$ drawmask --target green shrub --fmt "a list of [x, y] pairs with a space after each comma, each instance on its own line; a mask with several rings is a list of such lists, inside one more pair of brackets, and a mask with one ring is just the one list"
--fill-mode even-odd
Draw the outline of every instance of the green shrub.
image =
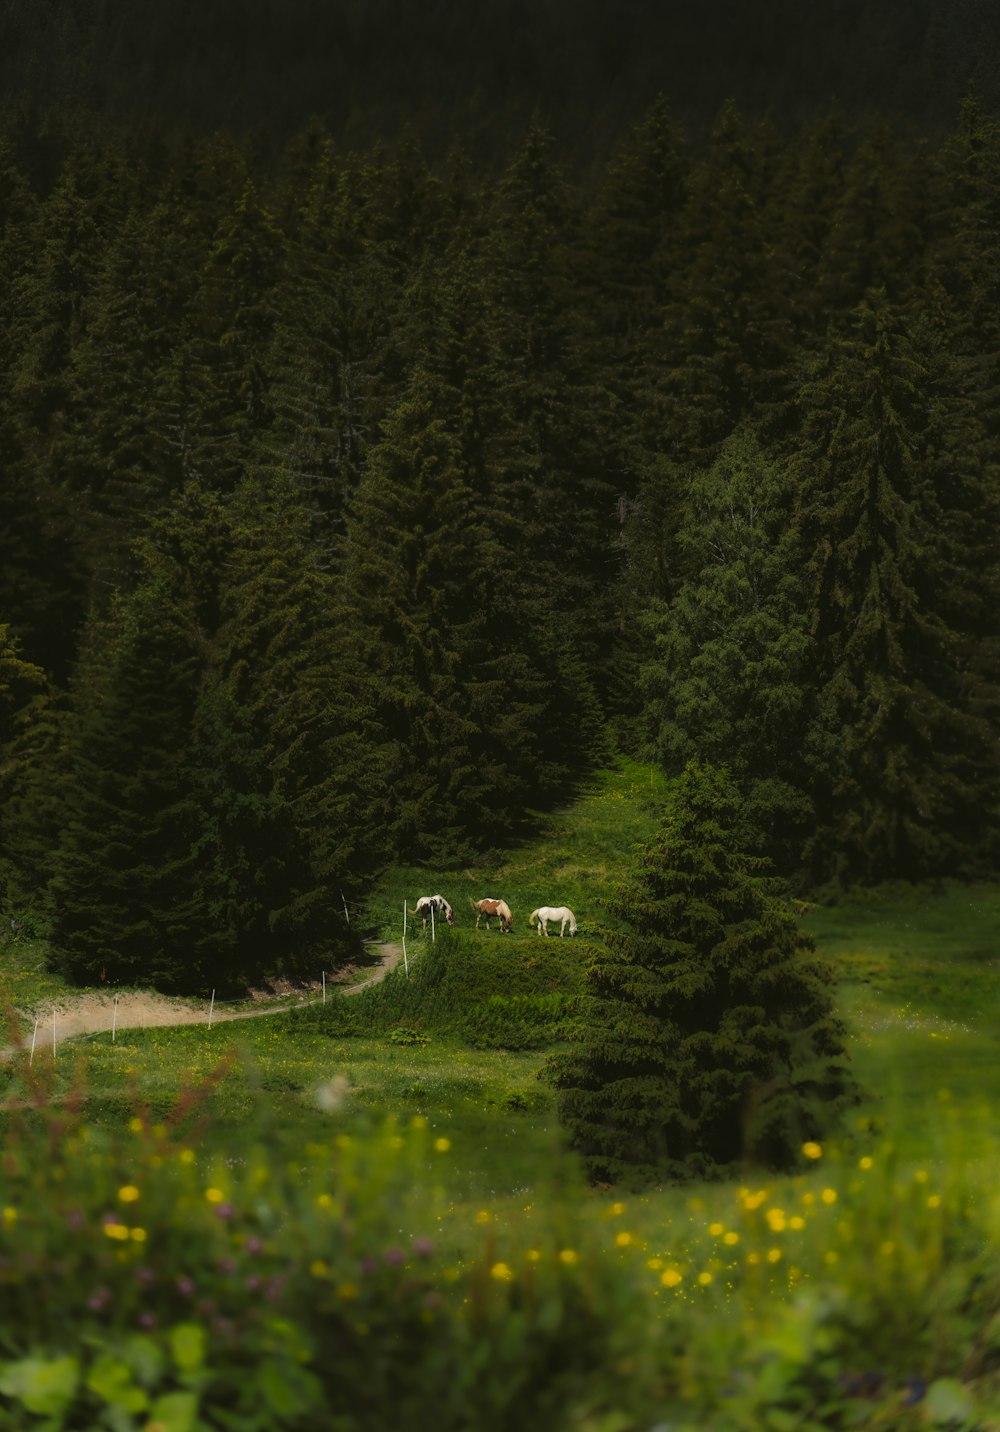
[[534, 942], [502, 940], [476, 942], [445, 929], [408, 972], [397, 967], [384, 981], [356, 996], [340, 997], [285, 1015], [285, 1027], [291, 1035], [318, 1032], [339, 1039], [353, 1034], [386, 1035], [396, 1044], [403, 1041], [392, 1032], [398, 1029], [419, 1029], [457, 1037], [476, 1048], [534, 1049], [547, 1047], [564, 1039], [579, 1011], [584, 977], [580, 956], [549, 954], [552, 940], [540, 954]]
[[567, 1031], [574, 1026], [581, 1004], [582, 996], [558, 994], [543, 995], [513, 995], [509, 997], [494, 995], [472, 1006], [464, 1016], [455, 1021], [455, 1031], [464, 1042], [475, 1048], [538, 1049], [548, 1047], [567, 1037]]

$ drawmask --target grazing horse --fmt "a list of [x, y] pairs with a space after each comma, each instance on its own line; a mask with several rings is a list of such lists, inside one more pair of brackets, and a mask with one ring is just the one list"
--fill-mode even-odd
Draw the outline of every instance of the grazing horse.
[[442, 895], [438, 895], [419, 897], [416, 906], [410, 913], [414, 916], [419, 916], [422, 920], [422, 928], [426, 929], [427, 923], [432, 911], [439, 918], [442, 914], [449, 925], [453, 925], [454, 919], [452, 908]]
[[560, 936], [564, 935], [568, 923], [571, 936], [576, 934], [577, 928], [575, 917], [568, 907], [542, 907], [532, 912], [529, 918], [529, 926], [533, 924], [537, 917], [538, 924], [537, 928], [540, 935], [548, 936], [547, 923], [561, 921]]
[[490, 917], [494, 916], [498, 918], [500, 932], [509, 932], [513, 924], [513, 918], [511, 910], [504, 900], [500, 899], [485, 898], [478, 901], [471, 901], [472, 906], [477, 912], [476, 928], [479, 928], [480, 921], [485, 915], [488, 929]]

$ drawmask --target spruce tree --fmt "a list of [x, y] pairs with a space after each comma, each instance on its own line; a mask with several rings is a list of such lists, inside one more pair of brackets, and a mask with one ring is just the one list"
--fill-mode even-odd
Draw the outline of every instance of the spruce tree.
[[382, 819], [398, 853], [425, 859], [468, 859], [483, 839], [508, 826], [528, 801], [534, 715], [520, 688], [521, 671], [509, 648], [490, 639], [490, 594], [504, 585], [484, 514], [478, 511], [462, 475], [457, 446], [441, 413], [440, 384], [418, 372], [406, 397], [388, 418], [356, 495], [341, 577], [342, 629], [345, 671], [360, 673], [371, 712], [370, 737], [387, 794]]
[[677, 542], [688, 576], [671, 602], [652, 607], [646, 619], [655, 651], [640, 675], [657, 755], [668, 770], [677, 770], [690, 758], [728, 765], [745, 801], [745, 814], [759, 853], [767, 854], [786, 872], [796, 868], [811, 814], [800, 751], [809, 712], [811, 642], [797, 536], [791, 528], [794, 491], [789, 476], [762, 449], [756, 436], [748, 431], [727, 441], [712, 467], [690, 483]]
[[74, 714], [68, 732], [70, 770], [63, 795], [62, 832], [50, 882], [53, 966], [70, 981], [143, 983], [165, 991], [209, 990], [210, 972], [197, 966], [190, 937], [203, 917], [195, 844], [198, 836], [197, 782], [190, 768], [190, 734], [197, 680], [197, 664], [189, 620], [160, 574], [152, 574], [128, 599], [117, 602], [108, 622], [99, 624], [77, 678]]
[[996, 841], [995, 801], [998, 788], [997, 684], [982, 629], [997, 571], [989, 534], [997, 501], [972, 412], [959, 387], [961, 376], [929, 321], [916, 328], [877, 292], [857, 310], [854, 328], [817, 367], [801, 396], [805, 417], [796, 464], [801, 479], [798, 519], [804, 551], [810, 555], [810, 611], [816, 651], [816, 713], [804, 745], [818, 824], [807, 853], [811, 878], [843, 882], [985, 873]]
[[787, 283], [778, 269], [772, 224], [765, 215], [777, 167], [770, 136], [764, 126], [748, 124], [730, 102], [719, 115], [706, 156], [690, 175], [684, 209], [675, 228], [676, 253], [664, 306], [659, 365], [649, 376], [647, 392], [662, 425], [660, 450], [679, 460], [711, 461], [720, 443], [743, 422], [786, 399], [793, 338]]
[[311, 532], [308, 506], [291, 478], [245, 482], [227, 506], [227, 556], [218, 586], [217, 629], [208, 644], [194, 721], [194, 759], [202, 774], [200, 855], [218, 958], [234, 980], [250, 972], [312, 975], [357, 954], [357, 942], [344, 906], [355, 906], [383, 856], [382, 834], [371, 818], [374, 799], [372, 764], [365, 749], [363, 696], [343, 661], [332, 596], [332, 581]]
[[691, 763], [673, 785], [662, 824], [631, 877], [618, 887], [607, 908], [621, 927], [607, 930], [587, 972], [592, 999], [578, 1046], [550, 1058], [546, 1073], [558, 1090], [558, 1114], [593, 1180], [608, 1181], [711, 1177], [745, 1163], [785, 1169], [794, 1166], [803, 1142], [829, 1135], [853, 1089], [831, 993], [832, 972], [816, 957], [811, 939], [799, 931], [792, 911], [739, 842], [741, 817], [736, 789], [724, 769]]

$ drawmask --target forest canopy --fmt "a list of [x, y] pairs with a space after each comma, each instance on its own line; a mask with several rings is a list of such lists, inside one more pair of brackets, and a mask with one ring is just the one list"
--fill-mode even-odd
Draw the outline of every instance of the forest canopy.
[[[237, 980], [354, 948], [344, 913], [389, 859], [466, 862], [514, 837], [617, 749], [655, 759], [674, 774], [692, 759], [727, 767], [740, 799], [740, 846], [798, 888], [984, 875], [994, 867], [998, 817], [997, 505], [1000, 446], [995, 361], [1000, 293], [1000, 128], [986, 101], [956, 96], [948, 117], [910, 109], [898, 123], [833, 107], [776, 121], [724, 98], [702, 132], [666, 92], [629, 117], [599, 88], [601, 140], [582, 167], [568, 98], [552, 88], [552, 122], [520, 115], [532, 89], [521, 70], [507, 110], [490, 108], [495, 144], [393, 130], [388, 111], [359, 125], [260, 106], [273, 131], [264, 146], [241, 112], [276, 10], [247, 6], [222, 113], [178, 103], [170, 125], [155, 111], [181, 83], [205, 100], [181, 37], [161, 84], [135, 34], [140, 10], [156, 34], [178, 7], [9, 6], [6, 71], [16, 82], [0, 136], [0, 887], [4, 907], [46, 920], [59, 967], [74, 979], [129, 978], [151, 957], [161, 987], [196, 988], [209, 967]], [[958, 83], [975, 7], [954, 7], [944, 70]], [[379, 5], [324, 7], [326, 28], [350, 20], [363, 53]], [[928, 55], [944, 11], [913, 5], [909, 56]], [[190, 10], [206, 56], [223, 40], [226, 5]], [[826, 7], [853, 35], [893, 8]], [[309, 27], [304, 3], [279, 36], [276, 63]], [[398, 35], [388, 26], [380, 66], [387, 104]], [[552, 4], [531, 22], [534, 46], [566, 12]], [[59, 85], [42, 104], [41, 50]], [[520, 13], [499, 3], [482, 11], [499, 27]], [[576, 40], [595, 63], [598, 21]], [[623, 7], [623, 47], [640, 12]], [[778, 25], [780, 3], [752, 12]]]

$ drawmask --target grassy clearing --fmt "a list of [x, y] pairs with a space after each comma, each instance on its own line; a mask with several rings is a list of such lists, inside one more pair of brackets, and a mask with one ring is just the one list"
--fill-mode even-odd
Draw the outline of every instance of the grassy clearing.
[[[431, 871], [418, 867], [395, 868], [372, 898], [364, 919], [385, 939], [400, 939], [404, 896], [411, 908], [421, 894], [442, 893], [454, 909], [457, 929], [476, 925], [470, 902], [488, 896], [505, 898], [515, 915], [514, 936], [534, 936], [526, 924], [531, 911], [543, 905], [568, 905], [575, 912], [581, 937], [591, 936], [605, 918], [600, 898], [628, 867], [639, 844], [653, 836], [661, 813], [665, 781], [661, 771], [623, 758], [614, 768], [597, 773], [575, 802], [544, 818], [536, 837], [493, 861], [465, 869]], [[409, 934], [416, 939], [421, 937], [411, 924]]]
[[0, 941], [0, 1014], [6, 1009], [17, 1009], [23, 1012], [16, 1026], [21, 1029], [30, 1028], [29, 1012], [72, 996], [73, 992], [62, 978], [49, 972], [45, 967], [46, 945], [42, 939], [21, 936]]
[[840, 1003], [852, 1034], [850, 1048], [858, 1077], [872, 1096], [866, 1110], [908, 1158], [973, 1158], [991, 1149], [994, 1139], [992, 1110], [1000, 1097], [1000, 888], [980, 885], [937, 890], [884, 890], [811, 912], [803, 923], [841, 975]]

